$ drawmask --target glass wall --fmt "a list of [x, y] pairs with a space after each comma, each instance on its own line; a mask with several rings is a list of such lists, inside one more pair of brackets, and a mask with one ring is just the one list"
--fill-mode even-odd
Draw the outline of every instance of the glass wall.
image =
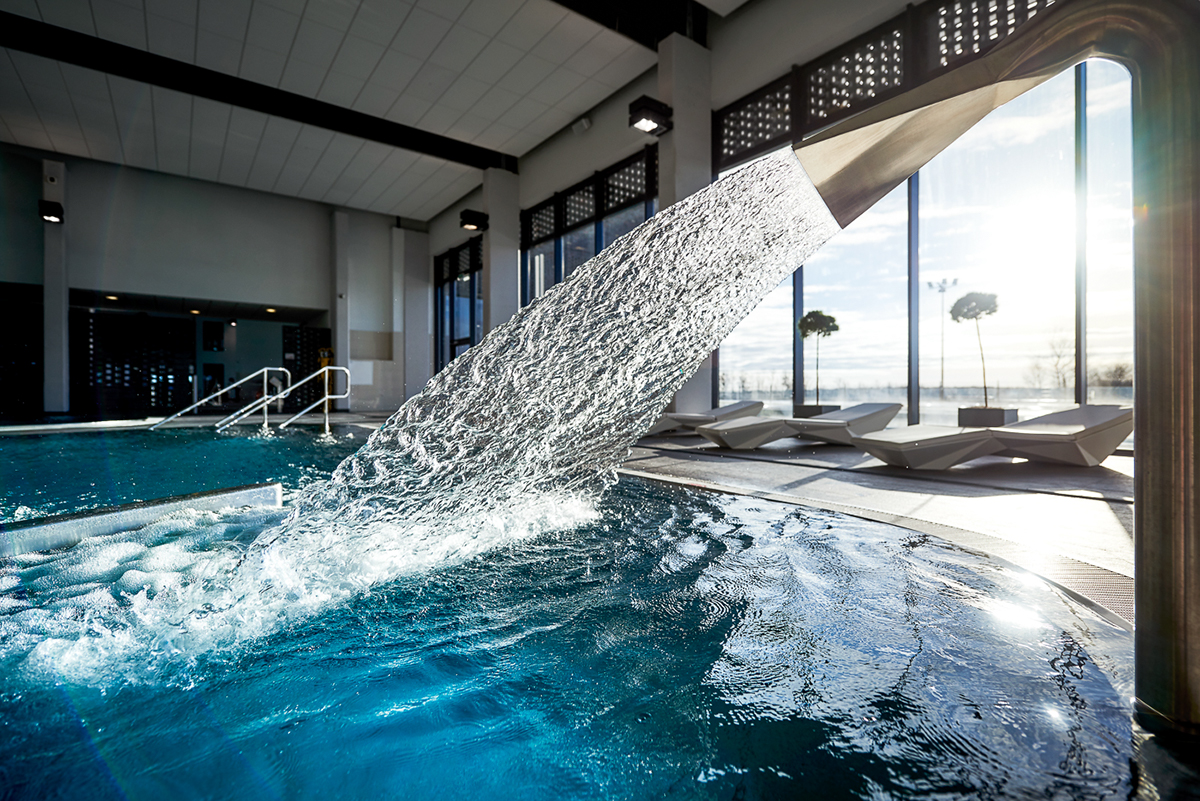
[[1131, 77], [1123, 67], [1110, 61], [1092, 60], [1087, 63], [1088, 186], [1087, 287], [1087, 336], [1088, 402], [1133, 404], [1133, 329], [1132, 210]]
[[596, 233], [594, 225], [588, 225], [563, 234], [563, 279], [569, 277], [577, 267], [584, 263], [595, 255]]
[[[867, 402], [907, 404], [908, 313], [907, 308], [908, 278], [907, 184], [900, 185], [830, 241], [804, 265], [803, 313], [817, 310], [835, 318], [839, 329], [826, 337], [811, 336], [804, 341], [804, 403], [847, 406]], [[907, 420], [904, 408], [895, 418], [898, 425]]]
[[528, 302], [539, 297], [555, 284], [555, 241], [548, 241], [533, 247], [527, 252], [527, 288], [528, 296], [524, 301]]
[[603, 245], [607, 246], [620, 237], [632, 230], [647, 219], [644, 204], [639, 204], [609, 215], [602, 220], [602, 227]]
[[[764, 403], [763, 415], [791, 416], [794, 392], [792, 337], [795, 326], [793, 307], [793, 276], [789, 276], [762, 301], [720, 344], [718, 355], [718, 402], [722, 405], [743, 400], [758, 400]], [[763, 158], [759, 158], [721, 173], [722, 178]]]
[[[919, 182], [920, 271], [924, 288], [920, 300], [921, 423], [956, 424], [958, 408], [985, 404], [984, 372], [987, 378], [986, 404], [1018, 409], [1021, 420], [1074, 404], [1075, 250], [1075, 199], [1074, 74], [1069, 70], [993, 112], [921, 170]], [[951, 314], [956, 302], [972, 293], [995, 296], [995, 311], [978, 319], [955, 322]]]

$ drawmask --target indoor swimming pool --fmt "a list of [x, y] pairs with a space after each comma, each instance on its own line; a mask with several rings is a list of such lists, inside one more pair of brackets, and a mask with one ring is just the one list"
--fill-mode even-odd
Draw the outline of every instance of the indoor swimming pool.
[[1132, 637], [1028, 574], [904, 529], [759, 500], [713, 495], [624, 478], [587, 518], [442, 567], [411, 571], [242, 638], [184, 642], [184, 618], [220, 617], [220, 610], [170, 602], [175, 621], [149, 620], [147, 605], [174, 592], [173, 573], [211, 580], [223, 554], [239, 553], [282, 513], [250, 511], [176, 519], [59, 552], [5, 560], [0, 585], [0, 783], [9, 798], [370, 798], [425, 795], [486, 798], [1126, 798], [1196, 788], [1195, 775], [1134, 733], [1131, 715]]
[[177, 428], [154, 431], [117, 430], [66, 434], [0, 436], [0, 524], [253, 483], [278, 482], [283, 485], [286, 498], [313, 479], [327, 478], [336, 465], [365, 442], [365, 429], [339, 426], [328, 439], [303, 428], [263, 433], [258, 427], [242, 426], [219, 435], [210, 428]]

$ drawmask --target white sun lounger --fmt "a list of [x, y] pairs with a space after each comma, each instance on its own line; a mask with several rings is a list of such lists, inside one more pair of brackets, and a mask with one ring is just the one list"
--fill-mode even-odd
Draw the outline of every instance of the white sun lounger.
[[887, 464], [907, 468], [932, 470], [945, 469], [965, 461], [992, 454], [1081, 466], [1095, 466], [1111, 455], [1133, 429], [1132, 409], [1118, 406], [1082, 406], [1074, 409], [1044, 415], [1026, 421], [993, 428], [961, 428], [944, 426], [920, 425], [854, 436], [853, 444]]
[[1133, 412], [1132, 408], [1113, 405], [1089, 405], [1045, 415], [1026, 421], [992, 429], [992, 434], [1002, 446], [1001, 455], [1087, 467], [1096, 466], [1115, 451], [1134, 429]]
[[853, 437], [853, 444], [886, 464], [913, 469], [942, 470], [965, 461], [999, 452], [1003, 446], [995, 439], [988, 428], [966, 428], [932, 425], [915, 425], [907, 427], [875, 432]]
[[692, 429], [702, 425], [744, 417], [752, 417], [762, 410], [764, 404], [760, 401], [740, 401], [721, 407], [717, 407], [702, 413], [685, 413], [673, 412], [664, 414], [646, 433], [647, 436], [658, 434], [683, 428]]
[[867, 403], [807, 418], [787, 419], [787, 424], [798, 438], [827, 442], [832, 444], [851, 445], [853, 436], [883, 430], [896, 415], [901, 408], [901, 404]]
[[881, 430], [899, 412], [900, 404], [860, 404], [846, 409], [806, 418], [745, 417], [698, 426], [695, 431], [721, 447], [739, 450], [751, 449], [781, 438], [792, 436], [838, 444], [851, 444], [851, 434]]

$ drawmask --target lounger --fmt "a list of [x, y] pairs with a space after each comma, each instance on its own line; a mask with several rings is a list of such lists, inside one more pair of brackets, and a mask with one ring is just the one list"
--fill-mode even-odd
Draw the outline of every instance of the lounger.
[[964, 428], [924, 425], [854, 436], [853, 444], [887, 464], [915, 469], [942, 469], [986, 455], [999, 455], [1080, 466], [1095, 466], [1109, 456], [1133, 430], [1132, 409], [1118, 406], [1085, 406], [1049, 414], [1001, 427], [987, 428]]
[[832, 444], [853, 445], [853, 436], [883, 430], [896, 415], [901, 408], [901, 404], [870, 403], [860, 404], [844, 409], [807, 418], [788, 419], [787, 424], [798, 438], [827, 442]]
[[992, 434], [1002, 447], [999, 455], [1020, 457], [1035, 461], [1041, 461], [1088, 467], [1097, 465], [1114, 452], [1133, 430], [1133, 412], [1131, 408], [1114, 405], [1087, 405], [992, 429]]
[[1003, 447], [988, 428], [966, 428], [932, 425], [915, 425], [907, 427], [875, 432], [853, 437], [853, 444], [886, 464], [899, 467], [927, 470], [941, 470], [969, 460], [999, 452]]
[[755, 448], [781, 438], [792, 436], [838, 444], [851, 445], [851, 435], [880, 430], [898, 413], [901, 404], [860, 404], [846, 409], [806, 418], [745, 417], [697, 426], [696, 432], [723, 448], [742, 450]]
[[750, 417], [758, 414], [762, 409], [764, 404], [760, 401], [741, 401], [721, 407], [714, 408], [702, 413], [684, 413], [674, 412], [665, 414], [646, 432], [646, 436], [658, 434], [679, 429], [693, 429], [702, 425], [744, 417]]

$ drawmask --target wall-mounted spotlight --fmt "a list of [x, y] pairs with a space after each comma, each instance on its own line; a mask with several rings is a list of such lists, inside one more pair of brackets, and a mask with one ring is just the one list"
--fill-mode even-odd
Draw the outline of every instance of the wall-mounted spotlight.
[[460, 212], [460, 224], [463, 229], [471, 231], [486, 231], [488, 228], [489, 215], [483, 212], [469, 209], [465, 209]]
[[630, 126], [646, 133], [660, 136], [673, 127], [671, 107], [649, 96], [643, 95], [632, 102], [629, 107], [630, 118], [629, 122]]
[[106, 294], [105, 299], [111, 301], [117, 301], [119, 300], [119, 296], [113, 295], [107, 295]]
[[274, 308], [267, 307], [269, 308], [265, 308], [265, 312], [270, 313], [276, 313], [277, 310]]
[[61, 224], [64, 219], [64, 210], [62, 204], [55, 201], [43, 200], [39, 200], [39, 214], [43, 220], [47, 222]]

